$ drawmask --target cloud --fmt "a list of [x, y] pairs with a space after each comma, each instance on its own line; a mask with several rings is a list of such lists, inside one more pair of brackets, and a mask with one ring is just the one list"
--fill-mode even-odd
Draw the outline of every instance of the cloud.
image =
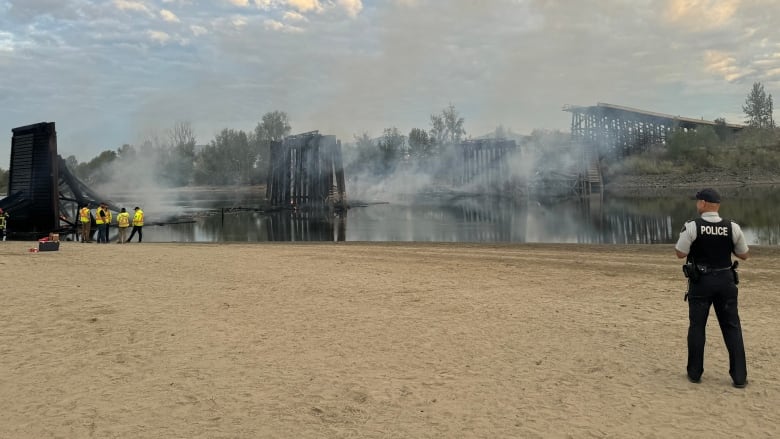
[[[430, 115], [453, 103], [465, 120], [466, 131], [474, 136], [491, 132], [500, 124], [522, 134], [537, 128], [570, 129], [570, 115], [561, 111], [561, 105], [607, 102], [666, 113], [711, 118], [738, 113], [751, 84], [760, 80], [775, 97], [780, 93], [780, 27], [772, 25], [779, 13], [775, 0], [723, 1], [584, 0], [573, 2], [541, 0], [366, 0], [0, 0], [0, 100], [11, 105], [0, 105], [0, 132], [41, 120], [56, 120], [61, 150], [88, 159], [104, 149], [135, 141], [133, 132], [151, 125], [168, 128], [167, 119], [191, 119], [200, 141], [206, 143], [223, 128], [252, 129], [265, 111], [286, 110], [293, 121], [293, 131], [319, 130], [349, 142], [355, 133], [381, 134], [384, 128], [395, 126], [405, 134], [412, 128], [430, 128]], [[9, 149], [0, 142], [0, 167], [7, 163]], [[96, 125], [110, 128], [94, 131]]]
[[363, 8], [362, 1], [360, 0], [338, 0], [338, 5], [342, 7], [347, 13], [350, 17], [354, 18], [360, 13]]
[[667, 21], [684, 29], [692, 31], [703, 31], [721, 27], [730, 22], [734, 18], [742, 0], [667, 0], [664, 16]]
[[319, 0], [286, 0], [287, 4], [295, 9], [299, 12], [303, 13], [310, 12], [318, 12], [324, 10]]
[[306, 17], [299, 13], [291, 11], [288, 11], [283, 14], [283, 18], [285, 21], [292, 22], [307, 22], [308, 20]]
[[0, 31], [0, 52], [13, 52], [14, 48], [13, 34], [6, 32]]
[[264, 25], [265, 29], [273, 31], [290, 32], [296, 33], [303, 32], [303, 29], [298, 27], [286, 24], [273, 19], [269, 19], [264, 21]]
[[165, 32], [152, 30], [148, 30], [147, 34], [151, 40], [156, 42], [160, 44], [165, 44], [171, 40], [171, 36]]
[[242, 16], [234, 16], [230, 21], [231, 25], [236, 29], [240, 29], [246, 26], [248, 22], [247, 18], [246, 18]]
[[737, 59], [731, 54], [714, 50], [710, 50], [704, 54], [705, 70], [715, 74], [730, 82], [737, 80], [751, 73], [752, 72], [748, 69], [740, 67], [737, 63]]
[[208, 34], [209, 30], [204, 27], [199, 25], [191, 25], [190, 28], [191, 31], [196, 37], [199, 36]]
[[113, 3], [118, 9], [124, 11], [143, 12], [151, 16], [153, 15], [149, 8], [144, 4], [140, 2], [136, 1], [126, 0], [114, 0]]
[[164, 21], [169, 22], [175, 23], [179, 23], [180, 19], [172, 12], [168, 10], [164, 9], [160, 10], [160, 15]]

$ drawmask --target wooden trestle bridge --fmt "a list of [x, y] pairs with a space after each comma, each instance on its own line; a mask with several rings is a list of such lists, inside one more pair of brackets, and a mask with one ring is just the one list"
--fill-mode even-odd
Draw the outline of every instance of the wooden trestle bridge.
[[[715, 127], [720, 123], [713, 121], [677, 116], [604, 103], [599, 103], [594, 106], [578, 106], [570, 105], [564, 106], [563, 110], [572, 113], [571, 132], [572, 141], [580, 145], [583, 152], [583, 163], [586, 169], [581, 173], [582, 177], [580, 184], [584, 195], [600, 191], [604, 183], [598, 161], [604, 157], [610, 157], [614, 159], [622, 159], [630, 155], [645, 151], [653, 145], [664, 145], [675, 130], [694, 131], [704, 126]], [[742, 129], [742, 125], [726, 123], [721, 126], [735, 133]]]
[[[573, 140], [596, 145], [599, 156], [610, 155], [619, 158], [647, 150], [651, 145], [665, 144], [670, 135], [676, 130], [696, 130], [702, 126], [716, 127], [718, 122], [671, 115], [604, 103], [599, 103], [594, 106], [582, 106], [566, 105], [562, 110], [572, 113], [571, 134]], [[740, 131], [744, 126], [728, 123], [723, 126], [732, 131]]]

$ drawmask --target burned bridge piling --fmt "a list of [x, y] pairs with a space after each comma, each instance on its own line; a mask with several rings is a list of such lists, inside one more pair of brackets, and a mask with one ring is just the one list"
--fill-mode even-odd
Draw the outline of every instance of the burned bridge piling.
[[316, 131], [286, 137], [283, 141], [271, 143], [271, 154], [269, 176], [267, 188], [267, 197], [275, 207], [332, 207], [341, 208], [346, 207], [346, 196], [345, 181], [341, 150], [341, 142], [331, 135], [322, 135]]

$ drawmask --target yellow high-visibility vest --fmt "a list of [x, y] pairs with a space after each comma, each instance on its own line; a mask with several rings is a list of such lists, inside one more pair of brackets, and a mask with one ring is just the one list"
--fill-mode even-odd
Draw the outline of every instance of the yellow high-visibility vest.
[[90, 222], [90, 209], [87, 207], [83, 207], [80, 211], [80, 220], [82, 223], [86, 223]]
[[130, 217], [128, 212], [122, 212], [118, 214], [117, 219], [118, 227], [123, 228], [129, 227], [130, 223]]
[[143, 226], [144, 224], [144, 214], [142, 210], [138, 209], [137, 211], [136, 209], [133, 219], [133, 226]]
[[104, 224], [104, 222], [103, 217], [99, 214], [104, 211], [102, 207], [98, 207], [96, 211], [96, 215], [95, 216], [96, 220], [96, 224], [101, 225], [99, 224]]

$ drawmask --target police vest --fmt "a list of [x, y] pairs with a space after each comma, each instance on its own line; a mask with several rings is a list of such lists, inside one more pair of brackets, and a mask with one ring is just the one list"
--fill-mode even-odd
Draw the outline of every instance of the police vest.
[[724, 268], [728, 267], [732, 264], [731, 257], [734, 247], [732, 232], [731, 221], [724, 219], [717, 223], [713, 223], [706, 221], [701, 218], [695, 219], [697, 237], [693, 242], [691, 246], [690, 257], [697, 265], [702, 265], [714, 268]]

